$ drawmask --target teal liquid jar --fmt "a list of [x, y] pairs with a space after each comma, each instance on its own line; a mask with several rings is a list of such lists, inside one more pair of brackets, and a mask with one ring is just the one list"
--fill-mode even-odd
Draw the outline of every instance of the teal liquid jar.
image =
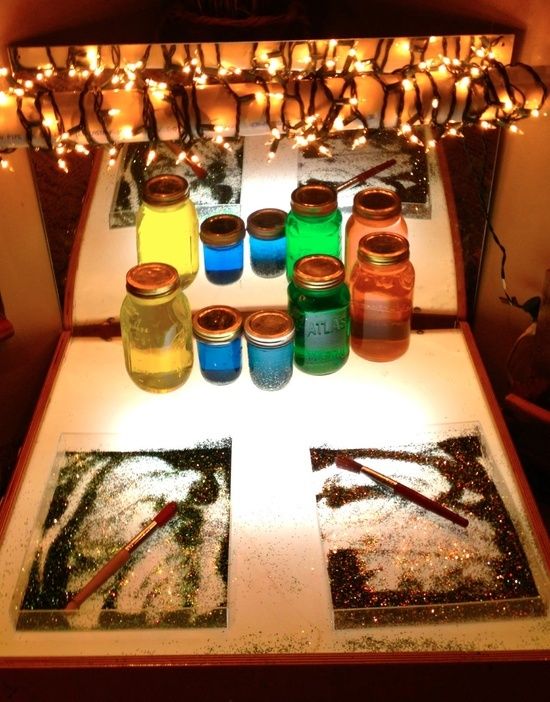
[[212, 383], [220, 385], [227, 384], [237, 379], [241, 373], [242, 363], [242, 344], [241, 339], [243, 316], [234, 308], [226, 306], [210, 306], [200, 310], [194, 314], [192, 319], [193, 329], [196, 340], [201, 373], [205, 379]]
[[184, 178], [171, 174], [164, 174], [150, 178], [145, 182], [142, 195], [142, 202], [137, 215], [136, 227], [137, 237], [137, 255], [139, 263], [154, 262], [162, 262], [174, 266], [178, 272], [181, 286], [185, 288], [192, 283], [198, 271], [199, 253], [199, 226], [195, 207], [189, 196], [189, 184]]
[[278, 390], [285, 386], [291, 379], [293, 368], [293, 355], [294, 323], [290, 315], [283, 311], [268, 311], [260, 310], [249, 315], [246, 319], [244, 325], [244, 333], [247, 341], [248, 361], [251, 378], [256, 386], [264, 390]]
[[254, 212], [247, 218], [247, 231], [249, 235], [250, 261], [253, 272], [260, 277], [267, 278], [277, 277], [285, 272], [286, 260], [286, 242], [285, 231], [286, 213], [280, 209], [266, 208]]
[[292, 281], [294, 265], [298, 259], [311, 254], [324, 254], [341, 258], [341, 240], [342, 216], [337, 204], [337, 193], [331, 186], [321, 183], [313, 183], [300, 186], [291, 193], [291, 210], [287, 218], [285, 227], [287, 248], [286, 257], [286, 271], [288, 280]]
[[288, 287], [289, 312], [295, 322], [295, 339], [294, 360], [297, 367], [307, 373], [318, 375], [333, 373], [344, 365], [349, 355], [350, 331], [350, 319], [349, 314], [350, 296], [348, 288], [344, 281], [345, 271], [342, 261], [335, 257], [324, 255], [311, 255], [299, 259], [295, 265], [293, 279]]
[[235, 282], [241, 278], [243, 272], [244, 254], [243, 240], [245, 233], [244, 221], [238, 216], [226, 214], [212, 216], [203, 221], [200, 227], [200, 238], [203, 244], [204, 264], [206, 278], [211, 282], [218, 285], [225, 285]]

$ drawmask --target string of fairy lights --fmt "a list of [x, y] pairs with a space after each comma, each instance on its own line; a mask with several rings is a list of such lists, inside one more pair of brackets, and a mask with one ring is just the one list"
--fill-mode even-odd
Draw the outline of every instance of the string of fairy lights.
[[[465, 126], [475, 124], [482, 129], [502, 128], [520, 133], [519, 120], [540, 115], [547, 98], [547, 87], [535, 70], [524, 63], [503, 65], [494, 54], [501, 37], [470, 37], [466, 48], [464, 38], [442, 39], [438, 54], [429, 53], [434, 37], [402, 39], [405, 62], [398, 68], [387, 69], [393, 39], [378, 39], [371, 56], [360, 55], [358, 40], [329, 40], [321, 42], [282, 42], [267, 52], [251, 42], [247, 65], [240, 67], [224, 62], [220, 45], [215, 43], [215, 58], [206, 58], [202, 45], [183, 45], [183, 58], [177, 58], [179, 45], [162, 45], [163, 66], [150, 64], [152, 44], [146, 47], [138, 61], [124, 61], [120, 47], [69, 47], [62, 65], [49, 48], [47, 63], [29, 68], [21, 64], [17, 50], [10, 51], [11, 69], [0, 67], [0, 125], [3, 111], [15, 110], [27, 147], [49, 149], [62, 170], [67, 170], [67, 153], [87, 154], [95, 147], [107, 148], [112, 166], [124, 142], [137, 140], [149, 142], [147, 164], [154, 162], [162, 138], [158, 120], [165, 120], [167, 112], [177, 138], [170, 140], [176, 163], [184, 160], [193, 167], [201, 168], [193, 148], [198, 140], [209, 138], [221, 148], [231, 149], [230, 139], [240, 135], [243, 118], [252, 109], [259, 113], [268, 138], [266, 156], [273, 159], [283, 138], [290, 140], [294, 148], [310, 150], [321, 156], [331, 157], [330, 138], [344, 129], [355, 129], [354, 149], [367, 144], [370, 132], [391, 127], [410, 142], [430, 150], [439, 138], [460, 137]], [[230, 114], [222, 123], [204, 117], [210, 112], [203, 107], [205, 89], [217, 87]], [[139, 124], [124, 124], [124, 106], [115, 106], [112, 96], [121, 93], [138, 98]], [[68, 92], [77, 102], [78, 119], [69, 121], [59, 99]], [[378, 93], [378, 109], [373, 112], [364, 97], [367, 89]], [[10, 170], [8, 147], [0, 153], [0, 168]], [[431, 137], [425, 140], [426, 126]]]

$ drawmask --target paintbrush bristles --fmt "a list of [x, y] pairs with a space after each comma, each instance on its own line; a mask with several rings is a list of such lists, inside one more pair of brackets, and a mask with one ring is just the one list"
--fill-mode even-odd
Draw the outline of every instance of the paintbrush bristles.
[[361, 465], [349, 456], [342, 454], [338, 454], [336, 457], [335, 462], [338, 467], [356, 472], [358, 473], [361, 472]]

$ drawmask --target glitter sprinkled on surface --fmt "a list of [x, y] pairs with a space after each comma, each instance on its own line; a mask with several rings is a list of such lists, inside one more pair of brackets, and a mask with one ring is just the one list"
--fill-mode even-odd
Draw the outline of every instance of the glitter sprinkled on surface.
[[[467, 620], [503, 616], [531, 616], [543, 614], [544, 608], [521, 544], [504, 504], [484, 465], [486, 461], [479, 434], [473, 432], [395, 449], [358, 448], [352, 449], [312, 448], [309, 453], [317, 485], [317, 509], [330, 584], [336, 629], [382, 624]], [[339, 450], [443, 504], [469, 519], [469, 527], [463, 529], [397, 496], [387, 489], [372, 483], [367, 476], [342, 470], [333, 464]]]
[[[18, 628], [32, 629], [65, 628], [224, 627], [226, 622], [231, 442], [227, 439], [185, 449], [136, 451], [82, 451], [65, 453], [37, 547], [32, 558], [29, 577], [19, 615]], [[178, 502], [177, 513], [134, 552], [128, 562], [74, 613], [67, 615], [60, 612], [72, 596], [126, 543], [134, 536], [170, 501]]]

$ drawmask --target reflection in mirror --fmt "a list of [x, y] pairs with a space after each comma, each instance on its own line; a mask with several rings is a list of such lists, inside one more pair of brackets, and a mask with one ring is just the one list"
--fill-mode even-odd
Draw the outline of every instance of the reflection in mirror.
[[[372, 153], [402, 150], [411, 154], [412, 183], [405, 184], [403, 164], [380, 176], [381, 184], [395, 189], [405, 202], [405, 214], [420, 217], [422, 206], [409, 191], [419, 188], [426, 165], [425, 151], [431, 151], [442, 136], [439, 152], [445, 156], [451, 177], [464, 251], [468, 308], [473, 309], [497, 139], [496, 125], [516, 129], [516, 121], [538, 107], [544, 94], [539, 80], [529, 67], [510, 66], [513, 39], [509, 36], [446, 37], [324, 40], [320, 41], [20, 48], [11, 49], [12, 73], [20, 89], [5, 93], [5, 101], [18, 106], [8, 116], [3, 143], [50, 148], [32, 153], [60, 291], [64, 288], [67, 257], [89, 171], [80, 155], [102, 146], [110, 150], [110, 165], [128, 172], [118, 182], [118, 199], [111, 212], [119, 226], [132, 226], [143, 180], [156, 172], [179, 168], [190, 179], [206, 217], [214, 204], [232, 207], [236, 194], [224, 177], [243, 160], [243, 137], [266, 133], [266, 158], [275, 159], [285, 139], [303, 156], [301, 179], [329, 180], [333, 186], [373, 165]], [[58, 193], [64, 193], [66, 222], [59, 222]], [[62, 188], [52, 185], [61, 178]]]

